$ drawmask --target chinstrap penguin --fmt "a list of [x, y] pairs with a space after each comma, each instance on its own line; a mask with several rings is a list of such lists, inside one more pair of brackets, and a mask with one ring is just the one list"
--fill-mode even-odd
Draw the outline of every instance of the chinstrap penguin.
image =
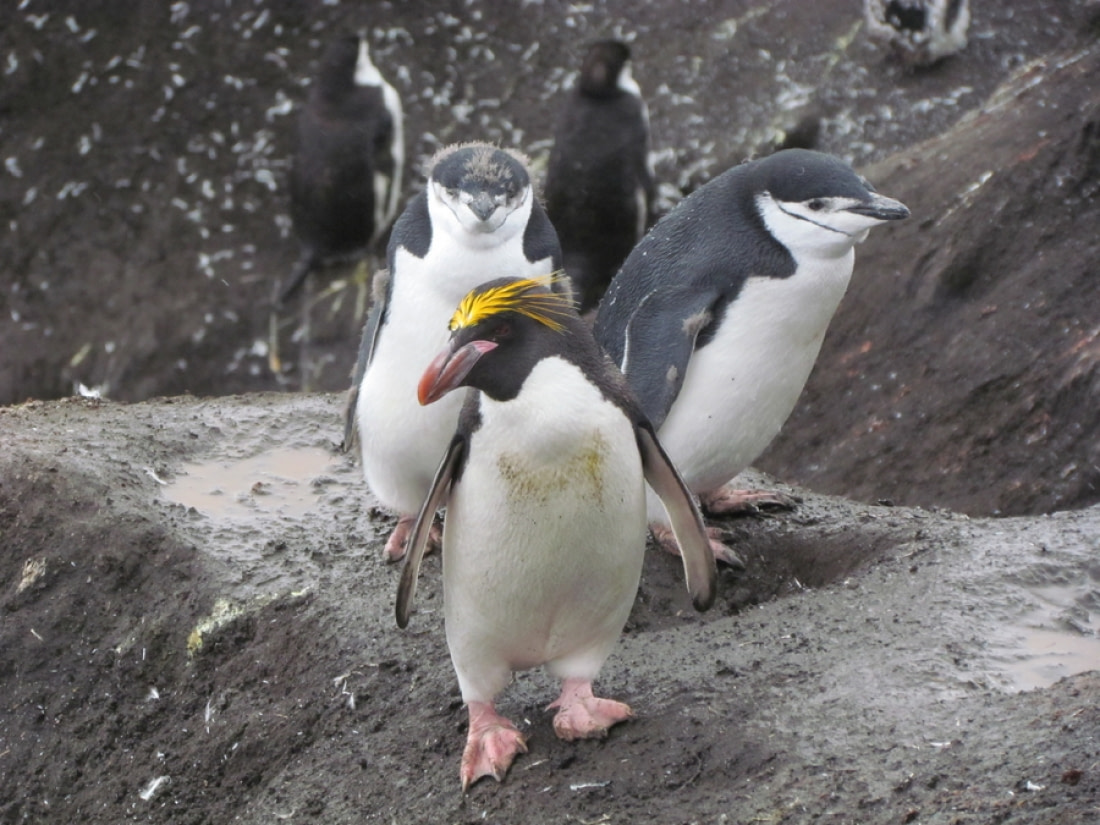
[[970, 20], [969, 0], [864, 0], [864, 16], [869, 36], [873, 39], [886, 44], [894, 56], [907, 65], [920, 67], [928, 66], [965, 48]]
[[[792, 148], [730, 169], [691, 194], [655, 226], [628, 257], [600, 305], [594, 329], [597, 340], [621, 368], [673, 462], [706, 509], [714, 513], [741, 511], [754, 502], [773, 500], [771, 495], [732, 490], [723, 486], [759, 456], [791, 413], [816, 359], [828, 324], [848, 285], [854, 262], [854, 248], [876, 224], [909, 216], [901, 202], [880, 195], [843, 160], [817, 152]], [[651, 494], [648, 513], [655, 537], [665, 549], [676, 552], [667, 524]], [[738, 566], [736, 557], [715, 538], [711, 544], [718, 558]]]
[[463, 789], [484, 775], [502, 779], [517, 752], [526, 752], [526, 740], [512, 722], [495, 712], [494, 697], [510, 682], [513, 672], [545, 665], [563, 684], [555, 702], [554, 733], [566, 740], [606, 736], [608, 728], [633, 716], [626, 704], [593, 696], [591, 683], [615, 645], [634, 602], [640, 576], [646, 536], [645, 481], [659, 493], [681, 547], [688, 590], [697, 609], [706, 610], [715, 598], [716, 567], [695, 501], [669, 461], [621, 375], [600, 350], [567, 296], [549, 291], [547, 279], [497, 279], [477, 288], [461, 302], [451, 321], [452, 338], [425, 370], [417, 388], [421, 404], [436, 403], [457, 387], [469, 387], [462, 413], [412, 534], [398, 592], [396, 616], [399, 627], [407, 626], [430, 525], [439, 506], [446, 506], [443, 542], [444, 617], [447, 640], [470, 721], [460, 773]]
[[629, 68], [630, 51], [626, 43], [610, 40], [593, 43], [585, 56], [578, 80], [560, 113], [546, 175], [545, 194], [547, 212], [561, 240], [566, 272], [576, 286], [581, 314], [594, 308], [620, 265], [650, 225], [656, 187], [649, 159], [649, 124], [647, 108]]
[[300, 256], [279, 294], [280, 303], [292, 297], [312, 271], [329, 258], [363, 253], [388, 227], [396, 214], [404, 165], [403, 113], [399, 96], [371, 61], [366, 37], [345, 36], [331, 43], [326, 50], [307, 102], [299, 114], [297, 144], [289, 176], [290, 205], [294, 228], [302, 246]]
[[[447, 340], [447, 323], [456, 305], [470, 289], [492, 277], [546, 275], [561, 268], [560, 246], [550, 223], [534, 194], [524, 157], [480, 142], [443, 148], [430, 163], [427, 187], [411, 201], [395, 224], [388, 247], [388, 275], [368, 315], [350, 393], [344, 443], [348, 449], [357, 434], [366, 483], [382, 505], [397, 512], [399, 521], [385, 548], [388, 560], [402, 558], [406, 537], [431, 482], [438, 461], [452, 435], [462, 401], [456, 396], [426, 408], [416, 403], [416, 379], [427, 362]], [[569, 290], [564, 280], [557, 288]]]

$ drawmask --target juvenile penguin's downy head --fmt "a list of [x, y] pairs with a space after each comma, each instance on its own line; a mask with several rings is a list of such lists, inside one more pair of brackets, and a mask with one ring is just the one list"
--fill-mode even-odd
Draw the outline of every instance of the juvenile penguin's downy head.
[[461, 302], [450, 321], [451, 341], [432, 361], [417, 385], [420, 404], [432, 403], [450, 391], [462, 386], [477, 388], [495, 400], [504, 401], [515, 397], [532, 368], [542, 358], [559, 353], [567, 346], [571, 320], [578, 320], [571, 299], [566, 295], [551, 291], [553, 276], [524, 279], [507, 278], [494, 280], [475, 288]]
[[524, 158], [518, 154], [483, 143], [475, 143], [448, 147], [442, 150], [433, 158], [428, 187], [429, 208], [434, 226], [439, 222], [440, 228], [471, 245], [478, 244], [475, 237], [500, 233], [500, 241], [511, 237], [525, 228], [531, 209], [532, 189]]
[[750, 189], [757, 210], [770, 233], [798, 259], [806, 257], [837, 257], [847, 254], [854, 244], [861, 242], [872, 227], [884, 222], [908, 217], [910, 211], [899, 201], [880, 195], [845, 162], [831, 155], [802, 149], [789, 149], [755, 162], [750, 174]]
[[969, 0], [864, 0], [864, 14], [866, 30], [870, 37], [887, 45], [893, 55], [903, 63], [912, 66], [928, 66], [965, 48], [970, 19]]

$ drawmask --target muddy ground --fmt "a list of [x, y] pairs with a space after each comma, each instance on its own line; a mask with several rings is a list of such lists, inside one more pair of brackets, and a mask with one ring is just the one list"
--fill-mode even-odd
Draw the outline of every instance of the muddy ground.
[[[817, 146], [864, 166], [881, 190], [910, 204], [914, 219], [875, 234], [859, 252], [852, 292], [842, 306], [803, 404], [763, 466], [783, 479], [862, 500], [945, 506], [975, 514], [1039, 513], [1098, 502], [1097, 333], [1095, 264], [1100, 133], [1095, 62], [1097, 4], [1093, 0], [975, 3], [969, 48], [927, 71], [908, 72], [862, 34], [858, 0], [737, 0], [573, 3], [433, 2], [414, 0], [345, 4], [284, 0], [134, 4], [126, 15], [107, 2], [19, 0], [0, 7], [0, 404], [70, 395], [82, 385], [114, 400], [281, 389], [341, 390], [348, 383], [366, 291], [349, 267], [331, 269], [304, 301], [273, 314], [272, 293], [298, 254], [288, 218], [286, 176], [296, 111], [327, 39], [350, 29], [367, 28], [376, 60], [404, 98], [410, 163], [405, 195], [420, 188], [422, 160], [448, 141], [486, 138], [526, 150], [540, 171], [548, 156], [554, 116], [587, 42], [618, 35], [633, 42], [636, 75], [649, 102], [656, 165], [664, 206], [728, 166], [771, 147], [781, 132], [807, 120], [820, 126]], [[310, 304], [310, 346], [302, 347], [303, 304]], [[989, 98], [1006, 81], [1017, 90], [997, 103]]]
[[[1030, 1], [976, 6], [970, 48], [928, 72], [908, 73], [859, 35], [857, 2], [583, 4], [212, 2], [136, 5], [124, 16], [113, 3], [24, 1], [0, 8], [0, 405], [0, 513], [0, 823], [234, 822], [1091, 823], [1100, 820], [1100, 553], [1097, 282], [1100, 107], [1096, 4]], [[692, 613], [675, 560], [650, 551], [634, 614], [598, 686], [638, 712], [603, 743], [559, 743], [543, 708], [556, 692], [541, 674], [521, 675], [501, 703], [532, 739], [503, 786], [481, 782], [464, 798], [456, 776], [466, 723], [440, 628], [438, 560], [427, 562], [410, 630], [398, 632], [392, 619], [397, 570], [378, 559], [391, 520], [371, 503], [357, 468], [339, 453], [340, 395], [257, 392], [311, 385], [342, 390], [355, 346], [359, 294], [346, 268], [315, 284], [310, 350], [299, 352], [300, 307], [282, 312], [271, 336], [270, 294], [295, 257], [283, 187], [294, 109], [328, 35], [369, 25], [378, 61], [405, 97], [415, 192], [419, 160], [452, 139], [494, 138], [543, 159], [559, 93], [587, 39], [613, 33], [635, 38], [636, 74], [649, 98], [662, 192], [668, 204], [810, 112], [821, 118], [820, 148], [849, 157], [915, 217], [871, 235], [801, 406], [762, 463], [803, 499], [796, 511], [724, 523], [749, 571], [723, 574], [718, 605], [703, 617]], [[64, 399], [80, 383], [123, 402]]]
[[1100, 618], [1100, 507], [1039, 518], [979, 520], [943, 512], [863, 505], [793, 489], [804, 501], [793, 515], [727, 522], [728, 535], [750, 566], [744, 578], [723, 573], [719, 601], [707, 615], [692, 612], [676, 560], [651, 549], [628, 630], [597, 684], [605, 694], [630, 702], [638, 715], [602, 742], [562, 743], [555, 738], [545, 706], [557, 693], [544, 675], [521, 674], [500, 705], [530, 736], [530, 752], [518, 759], [504, 785], [484, 780], [463, 797], [457, 775], [466, 721], [442, 635], [438, 558], [428, 560], [410, 628], [399, 632], [392, 617], [398, 569], [379, 560], [388, 521], [370, 506], [356, 466], [335, 450], [341, 401], [333, 395], [265, 394], [214, 400], [168, 399], [130, 405], [79, 400], [36, 403], [0, 410], [7, 443], [0, 460], [0, 650], [0, 822], [225, 822], [990, 823], [1091, 823], [1100, 817], [1100, 673]]

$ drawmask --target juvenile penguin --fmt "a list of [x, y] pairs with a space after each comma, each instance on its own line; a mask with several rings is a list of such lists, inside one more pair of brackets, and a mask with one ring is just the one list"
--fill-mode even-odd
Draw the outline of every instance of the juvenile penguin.
[[[416, 381], [425, 364], [447, 340], [447, 321], [467, 291], [488, 279], [508, 275], [536, 276], [549, 274], [561, 268], [560, 246], [548, 218], [534, 195], [524, 157], [480, 142], [445, 148], [430, 162], [427, 187], [412, 200], [394, 225], [388, 248], [388, 281], [368, 316], [354, 377], [345, 430], [345, 445], [350, 447], [356, 423], [365, 480], [379, 501], [399, 515], [398, 523], [385, 548], [386, 558], [397, 561], [404, 553], [405, 539], [431, 483], [437, 463], [453, 433], [462, 401], [456, 395], [428, 408], [416, 403]], [[568, 290], [568, 283], [562, 280], [556, 288]]]
[[[761, 496], [725, 488], [725, 483], [752, 463], [771, 441], [793, 409], [817, 357], [827, 326], [847, 287], [853, 268], [855, 247], [875, 225], [909, 216], [904, 204], [878, 194], [841, 159], [809, 150], [791, 149], [728, 170], [681, 201], [635, 248], [613, 281], [598, 311], [595, 337], [621, 368], [677, 469], [708, 510], [717, 513], [739, 510]], [[675, 543], [652, 495], [648, 512], [655, 537], [665, 549], [675, 552]], [[727, 548], [714, 539], [712, 546], [719, 559], [740, 564]]]
[[512, 722], [495, 712], [494, 697], [509, 683], [513, 672], [545, 665], [563, 684], [555, 702], [554, 733], [566, 740], [606, 736], [609, 727], [633, 716], [627, 704], [594, 697], [591, 684], [616, 643], [636, 596], [645, 544], [645, 480], [659, 493], [681, 547], [688, 588], [696, 608], [705, 611], [715, 597], [715, 565], [698, 510], [619, 373], [601, 351], [566, 296], [549, 291], [547, 279], [503, 279], [478, 287], [462, 301], [450, 322], [451, 340], [425, 370], [417, 388], [421, 404], [437, 403], [456, 387], [472, 387], [414, 529], [399, 586], [396, 614], [398, 626], [407, 626], [430, 523], [438, 507], [446, 505], [443, 545], [444, 620], [448, 645], [469, 716], [468, 736], [460, 772], [463, 789], [484, 775], [501, 779], [517, 753], [526, 751], [526, 740]]
[[566, 272], [575, 284], [582, 314], [595, 307], [616, 271], [651, 222], [651, 209], [655, 199], [655, 181], [649, 159], [649, 125], [647, 108], [631, 72], [629, 46], [609, 39], [592, 44], [585, 56], [578, 81], [561, 110], [546, 175], [545, 190], [547, 212], [561, 240]]
[[927, 66], [966, 48], [970, 14], [968, 0], [864, 0], [864, 15], [868, 33], [871, 38], [886, 44], [898, 59], [909, 66]]
[[326, 50], [308, 100], [299, 116], [297, 145], [289, 175], [291, 215], [301, 246], [301, 255], [280, 292], [279, 301], [287, 301], [326, 258], [349, 255], [364, 251], [386, 230], [396, 214], [404, 163], [403, 114], [399, 96], [371, 61], [366, 37], [347, 36], [332, 42]]

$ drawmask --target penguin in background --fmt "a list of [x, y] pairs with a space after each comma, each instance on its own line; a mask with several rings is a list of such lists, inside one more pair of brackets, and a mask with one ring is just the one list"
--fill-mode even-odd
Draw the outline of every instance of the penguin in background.
[[656, 190], [649, 158], [649, 122], [647, 108], [630, 70], [630, 48], [620, 41], [604, 40], [591, 45], [583, 61], [578, 80], [560, 113], [545, 179], [546, 209], [561, 241], [566, 271], [577, 289], [581, 314], [594, 308], [623, 261], [651, 223]]
[[[770, 492], [733, 490], [725, 485], [763, 452], [792, 411], [818, 355], [826, 329], [848, 285], [854, 263], [854, 248], [874, 226], [910, 215], [903, 203], [880, 195], [841, 159], [811, 150], [791, 149], [729, 169], [685, 198], [646, 235], [624, 263], [600, 305], [594, 329], [596, 339], [620, 367], [673, 462], [706, 511], [717, 514], [741, 511], [762, 503], [789, 504]], [[676, 542], [652, 494], [648, 506], [652, 532], [662, 548], [676, 553]], [[710, 544], [717, 558], [735, 566], [744, 566], [714, 533]]]
[[567, 295], [550, 291], [548, 279], [503, 278], [481, 285], [465, 297], [450, 320], [451, 337], [424, 371], [417, 388], [420, 404], [435, 404], [459, 387], [470, 387], [461, 414], [413, 530], [398, 590], [396, 616], [399, 627], [408, 625], [421, 561], [436, 510], [446, 507], [443, 541], [443, 583], [446, 638], [470, 721], [460, 772], [463, 790], [484, 775], [501, 780], [516, 755], [527, 751], [526, 740], [513, 723], [496, 712], [494, 699], [517, 671], [545, 665], [562, 683], [553, 724], [556, 735], [565, 740], [605, 737], [610, 727], [633, 716], [629, 705], [593, 695], [592, 683], [617, 642], [632, 607], [639, 583], [646, 538], [645, 482], [658, 492], [681, 548], [688, 589], [696, 609], [707, 610], [716, 595], [716, 565], [695, 502], [666, 455], [619, 372], [602, 353]]
[[887, 46], [895, 57], [908, 66], [926, 67], [960, 51], [967, 46], [967, 34], [970, 21], [969, 0], [864, 0], [864, 16], [869, 36]]
[[366, 36], [345, 36], [327, 45], [307, 102], [299, 114], [297, 144], [289, 175], [291, 218], [302, 249], [291, 273], [279, 291], [279, 303], [289, 300], [300, 288], [308, 276], [328, 259], [362, 254], [386, 231], [396, 214], [404, 167], [403, 115], [400, 97], [371, 61]]
[[[388, 274], [367, 317], [348, 401], [344, 442], [345, 450], [358, 442], [366, 484], [381, 504], [398, 514], [398, 522], [385, 547], [385, 558], [393, 562], [404, 556], [406, 539], [433, 478], [437, 463], [453, 434], [462, 401], [457, 395], [425, 408], [416, 401], [416, 377], [447, 339], [447, 320], [466, 293], [487, 279], [509, 275], [535, 277], [561, 270], [561, 250], [553, 227], [535, 196], [524, 155], [479, 142], [445, 147], [429, 162], [427, 187], [411, 200], [393, 227], [387, 251]], [[567, 279], [558, 279], [554, 288], [571, 296]]]

